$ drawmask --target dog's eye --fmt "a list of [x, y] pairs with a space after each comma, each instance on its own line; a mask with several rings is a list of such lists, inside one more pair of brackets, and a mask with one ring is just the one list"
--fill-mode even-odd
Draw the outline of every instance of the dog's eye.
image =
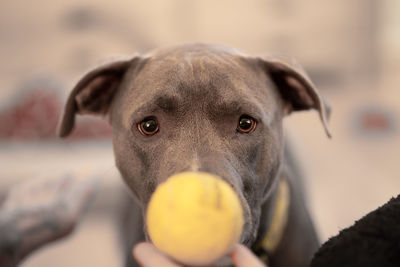
[[146, 118], [138, 124], [138, 128], [140, 132], [144, 135], [150, 136], [153, 135], [158, 132], [159, 128], [159, 126], [157, 120], [153, 117], [148, 117], [150, 118]]
[[253, 131], [256, 127], [256, 120], [251, 117], [247, 115], [242, 115], [239, 119], [237, 127], [237, 130], [241, 133], [249, 133]]

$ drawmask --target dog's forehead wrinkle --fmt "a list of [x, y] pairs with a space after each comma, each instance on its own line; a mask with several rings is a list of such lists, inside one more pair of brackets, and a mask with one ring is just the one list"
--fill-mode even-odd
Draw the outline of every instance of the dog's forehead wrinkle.
[[184, 60], [188, 63], [188, 65], [193, 67], [193, 65], [198, 66], [202, 68], [206, 68], [208, 64], [209, 65], [214, 65], [222, 67], [230, 66], [234, 65], [235, 66], [239, 66], [239, 64], [235, 59], [235, 58], [230, 55], [228, 55], [225, 53], [217, 53], [213, 51], [188, 51], [190, 52], [186, 52], [183, 56]]
[[154, 101], [152, 104], [158, 107], [166, 112], [173, 112], [177, 110], [179, 105], [179, 101], [178, 97], [173, 95], [167, 94], [162, 94], [155, 97], [154, 96]]
[[171, 78], [179, 78], [185, 81], [196, 79], [209, 79], [216, 76], [215, 74], [220, 75], [229, 75], [231, 76], [240, 75], [243, 68], [237, 59], [228, 53], [217, 53], [213, 51], [203, 50], [196, 50], [192, 51], [179, 51], [172, 54], [162, 55], [158, 57], [156, 55], [149, 64], [148, 69], [158, 73], [163, 73], [167, 79]]
[[220, 59], [223, 58], [226, 60], [230, 60], [239, 56], [243, 57], [245, 53], [242, 53], [238, 50], [222, 46], [214, 45], [198, 44], [194, 45], [192, 44], [190, 45], [184, 45], [173, 47], [166, 48], [158, 50], [153, 52], [151, 56], [152, 58], [161, 59], [171, 59], [176, 60], [184, 57], [189, 55], [188, 59], [198, 57], [202, 58], [215, 56], [215, 57]]

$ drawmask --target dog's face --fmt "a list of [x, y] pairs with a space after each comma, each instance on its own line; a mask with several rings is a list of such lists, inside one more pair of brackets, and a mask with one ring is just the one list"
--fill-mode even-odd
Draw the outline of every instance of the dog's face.
[[240, 198], [244, 212], [245, 221], [242, 242], [250, 244], [255, 240], [262, 205], [274, 184], [282, 161], [283, 151], [282, 118], [292, 110], [315, 108], [319, 110], [324, 123], [326, 117], [322, 100], [305, 76], [289, 65], [276, 61], [268, 61], [257, 58], [252, 58], [221, 47], [205, 45], [189, 45], [159, 51], [144, 57], [136, 57], [132, 60], [120, 61], [98, 68], [84, 77], [73, 91], [67, 104], [64, 120], [60, 130], [61, 135], [66, 135], [72, 129], [74, 112], [86, 113], [107, 114], [113, 127], [113, 142], [117, 166], [125, 181], [145, 210], [151, 195], [157, 186], [171, 175], [185, 171], [203, 171], [218, 175], [232, 186]]

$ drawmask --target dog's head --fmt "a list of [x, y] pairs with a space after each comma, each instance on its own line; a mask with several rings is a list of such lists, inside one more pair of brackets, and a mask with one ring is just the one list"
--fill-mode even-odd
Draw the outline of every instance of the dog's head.
[[170, 48], [157, 51], [145, 56], [137, 56], [130, 59], [117, 61], [92, 70], [81, 79], [73, 90], [66, 105], [59, 131], [59, 136], [67, 136], [73, 128], [75, 114], [91, 114], [107, 116], [113, 128], [113, 140], [116, 164], [126, 182], [145, 210], [150, 197], [157, 185], [173, 174], [185, 171], [204, 171], [220, 176], [232, 186], [239, 196], [244, 210], [245, 222], [242, 242], [250, 244], [255, 240], [262, 205], [272, 188], [280, 168], [283, 154], [282, 118], [294, 110], [317, 109], [328, 134], [327, 121], [328, 112], [323, 100], [311, 82], [297, 65], [273, 58], [267, 59], [248, 56], [233, 50], [218, 46], [197, 44]]

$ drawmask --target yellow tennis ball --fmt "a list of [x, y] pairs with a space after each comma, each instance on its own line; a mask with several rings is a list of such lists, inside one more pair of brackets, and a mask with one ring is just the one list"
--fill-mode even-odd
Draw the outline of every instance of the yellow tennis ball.
[[184, 172], [171, 177], [165, 182], [159, 185], [151, 198], [147, 212], [147, 225], [150, 238], [158, 249], [180, 262], [191, 265], [204, 265], [212, 263], [232, 250], [233, 246], [239, 239], [242, 231], [243, 219], [241, 204], [233, 189], [224, 181], [218, 177], [207, 173], [199, 172]]

